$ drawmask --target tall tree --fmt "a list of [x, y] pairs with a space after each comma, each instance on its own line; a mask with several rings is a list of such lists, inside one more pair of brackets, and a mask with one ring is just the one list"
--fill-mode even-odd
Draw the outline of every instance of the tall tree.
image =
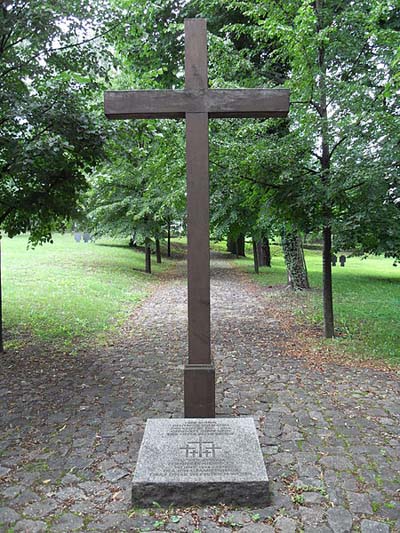
[[[247, 27], [239, 23], [230, 26], [230, 30], [238, 35], [250, 33], [261, 48], [273, 41], [276, 45], [274, 55], [290, 67], [290, 77], [286, 84], [292, 89], [291, 138], [295, 134], [304, 144], [308, 151], [288, 173], [285, 187], [276, 191], [275, 200], [280, 209], [307, 229], [321, 229], [324, 239], [323, 262], [324, 335], [329, 338], [334, 335], [331, 262], [332, 227], [340, 234], [340, 226], [355, 218], [360, 221], [357, 234], [359, 243], [363, 249], [367, 234], [363, 232], [363, 218], [367, 221], [366, 228], [371, 228], [369, 211], [375, 213], [380, 225], [387, 226], [387, 219], [384, 214], [394, 210], [390, 192], [396, 183], [398, 144], [392, 133], [398, 125], [398, 96], [396, 92], [399, 82], [397, 66], [399, 61], [398, 48], [400, 42], [398, 30], [399, 6], [396, 1], [370, 0], [347, 2], [340, 0], [290, 0], [286, 2], [230, 0], [228, 8], [242, 13], [254, 22]], [[393, 250], [393, 238], [385, 237], [386, 250]], [[398, 232], [398, 218], [391, 221], [392, 233]], [[374, 196], [368, 193], [372, 190], [380, 192]]]
[[[178, 122], [165, 122], [157, 121], [140, 122], [128, 121], [113, 126], [113, 132], [105, 147], [107, 159], [99, 165], [89, 178], [91, 187], [87, 194], [84, 208], [89, 226], [99, 235], [108, 235], [129, 237], [134, 231], [137, 240], [145, 244], [146, 258], [146, 271], [150, 271], [150, 249], [155, 241], [156, 253], [159, 248], [159, 240], [173, 220], [182, 220], [184, 215], [185, 195], [183, 130]], [[161, 257], [157, 254], [158, 262]]]
[[[94, 109], [89, 107], [90, 94], [99, 89], [101, 77], [106, 74], [107, 54], [100, 37], [106, 30], [111, 17], [100, 2], [80, 1], [48, 1], [37, 3], [16, 0], [12, 2], [3, 2], [0, 8], [0, 91], [2, 95], [0, 102], [1, 135], [0, 140], [0, 226], [11, 236], [23, 231], [30, 231], [32, 241], [48, 238], [52, 222], [67, 215], [85, 184], [82, 170], [85, 165], [94, 161], [102, 144], [101, 130]], [[98, 57], [104, 53], [103, 60]]]
[[107, 72], [107, 51], [100, 37], [107, 32], [112, 17], [105, 3], [73, 0], [66, 2], [47, 0], [39, 3], [15, 0], [2, 2], [0, 6], [0, 178], [0, 229], [11, 237], [22, 232], [29, 232], [32, 244], [51, 239], [51, 231], [73, 213], [80, 193], [86, 186], [84, 172], [101, 153], [103, 138], [97, 112], [91, 95], [99, 88], [101, 79]]

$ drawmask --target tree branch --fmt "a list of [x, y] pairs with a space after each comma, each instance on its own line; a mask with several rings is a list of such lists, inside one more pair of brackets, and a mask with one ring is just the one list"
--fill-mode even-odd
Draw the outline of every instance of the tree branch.
[[280, 185], [268, 183], [264, 181], [260, 181], [253, 178], [246, 177], [242, 175], [237, 176], [241, 179], [260, 185], [268, 189], [273, 189], [278, 190], [282, 189]]
[[9, 207], [5, 212], [0, 215], [0, 226], [1, 226], [9, 215], [14, 209], [14, 205], [13, 207]]
[[320, 172], [303, 165], [302, 168], [310, 173], [317, 175], [321, 174], [320, 173]]
[[329, 157], [331, 159], [333, 154], [335, 151], [348, 137], [347, 135], [344, 135], [339, 141], [335, 143], [330, 152]]
[[355, 69], [359, 63], [364, 52], [369, 48], [368, 44], [369, 44], [367, 39], [363, 45], [360, 50], [355, 60], [352, 64], [350, 70], [346, 72], [346, 71], [342, 73], [341, 78], [343, 81], [347, 81], [350, 77], [354, 73]]
[[11, 72], [22, 68], [28, 65], [33, 61], [42, 55], [46, 54], [49, 55], [68, 49], [82, 46], [86, 44], [102, 37], [115, 30], [122, 22], [122, 20], [116, 24], [109, 29], [102, 33], [98, 34], [93, 37], [84, 40], [77, 43], [73, 43], [56, 48], [51, 48], [47, 50], [42, 50], [38, 52], [32, 56], [26, 61], [10, 67], [4, 71], [0, 73], [0, 78], [4, 77]]
[[344, 189], [344, 193], [345, 192], [352, 190], [361, 186], [367, 182], [365, 180], [359, 183]]
[[[12, 9], [9, 13], [3, 4], [3, 14], [4, 18], [6, 18], [11, 19], [11, 15], [15, 22], [15, 20], [17, 20], [20, 14], [26, 6], [27, 4], [28, 6], [28, 1], [22, 3], [21, 7], [14, 14], [14, 9]], [[4, 34], [1, 40], [0, 53], [0, 55], [7, 49], [11, 46], [13, 46], [14, 45], [5, 46], [7, 42], [10, 38], [13, 32], [13, 28], [14, 27], [9, 24], [10, 28], [9, 32], [6, 34]], [[17, 41], [19, 42], [23, 39], [21, 39]]]
[[316, 153], [312, 151], [311, 154], [320, 161], [322, 161], [322, 156], [321, 156]]
[[[268, 188], [271, 188], [279, 190], [281, 187], [280, 185], [268, 183], [264, 181], [260, 181], [253, 178], [246, 177], [242, 175], [238, 175], [238, 178], [241, 179], [264, 186]], [[214, 161], [210, 161], [210, 163], [215, 165], [223, 170], [224, 172], [228, 173], [229, 171], [227, 168], [220, 164]]]
[[322, 118], [323, 115], [321, 106], [316, 102], [312, 100], [310, 100], [310, 104], [315, 108], [319, 116]]

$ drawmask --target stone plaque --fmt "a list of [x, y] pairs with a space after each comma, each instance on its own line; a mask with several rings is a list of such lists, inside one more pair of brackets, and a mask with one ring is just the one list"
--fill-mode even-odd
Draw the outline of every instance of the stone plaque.
[[229, 503], [240, 504], [268, 504], [268, 479], [253, 419], [246, 418], [191, 419], [148, 419], [133, 479], [133, 504], [139, 506], [150, 505], [154, 502], [164, 505], [174, 504], [179, 505]]

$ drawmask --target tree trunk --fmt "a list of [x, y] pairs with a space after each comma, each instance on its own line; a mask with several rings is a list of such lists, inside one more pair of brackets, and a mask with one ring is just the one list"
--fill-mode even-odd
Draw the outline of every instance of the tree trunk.
[[256, 243], [256, 244], [258, 259], [259, 268], [260, 267], [265, 266], [264, 263], [263, 253], [262, 248], [262, 244], [261, 240]]
[[233, 254], [235, 254], [237, 253], [236, 248], [236, 240], [230, 235], [228, 235], [227, 238], [227, 251], [228, 251]]
[[332, 279], [332, 271], [331, 258], [332, 242], [331, 227], [324, 227], [323, 232], [323, 300], [324, 322], [324, 332], [325, 338], [334, 338], [334, 321], [333, 302]]
[[237, 251], [237, 255], [242, 257], [246, 257], [245, 252], [245, 237], [242, 233], [237, 239], [236, 241]]
[[263, 250], [265, 257], [265, 266], [271, 268], [271, 254], [270, 243], [268, 237], [266, 237], [263, 242]]
[[310, 288], [305, 261], [303, 248], [300, 236], [296, 232], [283, 230], [282, 235], [282, 245], [288, 276], [288, 281], [292, 289], [297, 290], [304, 290]]
[[146, 239], [145, 242], [145, 272], [149, 274], [151, 274], [151, 252], [150, 239]]
[[167, 227], [167, 257], [170, 258], [171, 256], [171, 224], [170, 220], [168, 220]]
[[245, 236], [241, 233], [236, 239], [231, 236], [233, 235], [228, 235], [227, 240], [227, 249], [230, 253], [235, 254], [237, 258], [240, 256], [245, 257]]
[[3, 329], [3, 308], [2, 287], [2, 270], [1, 266], [2, 254], [1, 244], [2, 240], [2, 236], [0, 234], [0, 353], [4, 353]]
[[263, 266], [271, 267], [271, 256], [270, 245], [268, 237], [263, 237], [257, 244], [258, 255], [259, 265], [260, 267]]
[[[331, 155], [329, 141], [329, 125], [327, 99], [326, 75], [327, 71], [325, 47], [322, 40], [318, 50], [318, 63], [319, 69], [318, 86], [320, 97], [318, 108], [320, 117], [321, 150], [322, 154], [320, 158], [321, 172], [321, 181], [326, 189], [326, 201], [324, 206], [323, 249], [323, 299], [324, 321], [324, 333], [326, 338], [330, 338], [334, 337], [334, 323], [333, 304], [332, 281], [331, 259], [332, 251], [331, 240], [332, 242], [331, 227], [332, 207], [329, 200], [330, 170]], [[317, 23], [318, 33], [324, 29], [323, 15], [324, 0], [316, 0], [314, 6], [317, 18]]]
[[162, 260], [161, 253], [160, 241], [159, 238], [156, 238], [156, 251], [157, 263], [160, 264], [161, 264]]
[[252, 243], [253, 245], [253, 251], [254, 265], [254, 269], [256, 274], [259, 274], [259, 261], [257, 244], [255, 240], [253, 239]]

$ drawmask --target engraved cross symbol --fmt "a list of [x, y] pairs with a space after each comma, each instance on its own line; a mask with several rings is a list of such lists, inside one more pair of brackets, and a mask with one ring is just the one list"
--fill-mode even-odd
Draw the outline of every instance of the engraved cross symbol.
[[192, 441], [187, 443], [185, 447], [179, 448], [185, 451], [187, 458], [192, 457], [216, 457], [216, 450], [220, 450], [220, 447], [215, 446], [214, 442], [210, 441], [203, 441], [201, 435], [198, 441]]

